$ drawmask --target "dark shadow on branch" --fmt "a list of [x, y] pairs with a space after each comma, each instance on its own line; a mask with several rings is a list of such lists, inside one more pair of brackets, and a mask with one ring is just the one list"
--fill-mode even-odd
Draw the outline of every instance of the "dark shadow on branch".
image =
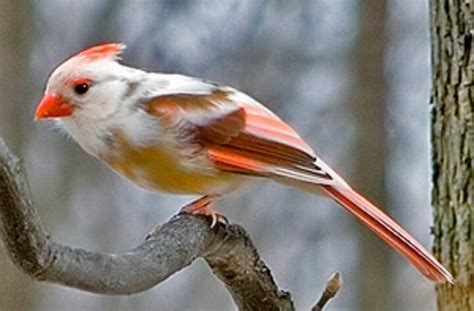
[[208, 220], [202, 217], [186, 214], [177, 215], [164, 224], [157, 226], [139, 246], [123, 254], [109, 254], [89, 251], [60, 244], [52, 240], [41, 222], [32, 202], [30, 192], [22, 164], [9, 150], [0, 137], [0, 233], [7, 250], [13, 262], [30, 276], [37, 280], [56, 283], [100, 294], [123, 295], [141, 292], [160, 283], [176, 272], [188, 266], [198, 257], [204, 258], [218, 278], [223, 281], [240, 310], [295, 310], [289, 293], [278, 289], [269, 269], [262, 260], [245, 230], [240, 225], [219, 223], [211, 230]]

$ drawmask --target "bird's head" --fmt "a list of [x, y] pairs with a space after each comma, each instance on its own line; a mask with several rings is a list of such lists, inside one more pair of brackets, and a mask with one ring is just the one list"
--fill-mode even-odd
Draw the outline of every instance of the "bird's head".
[[120, 55], [126, 45], [119, 43], [107, 43], [88, 48], [71, 57], [58, 66], [51, 74], [47, 83], [44, 96], [38, 105], [35, 115], [36, 120], [51, 118], [85, 118], [92, 120], [104, 118], [116, 112], [120, 103], [120, 98], [129, 88], [129, 79], [131, 68], [119, 64]]

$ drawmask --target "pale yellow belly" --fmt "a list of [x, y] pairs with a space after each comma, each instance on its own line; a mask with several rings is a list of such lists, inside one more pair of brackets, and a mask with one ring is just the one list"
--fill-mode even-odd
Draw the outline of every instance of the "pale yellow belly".
[[221, 195], [238, 189], [246, 182], [246, 178], [239, 175], [213, 170], [207, 170], [200, 168], [191, 169], [182, 164], [182, 160], [172, 153], [159, 147], [153, 147], [137, 150], [130, 150], [121, 153], [121, 157], [107, 158], [103, 159], [113, 170], [141, 187], [151, 191], [155, 191], [186, 194]]

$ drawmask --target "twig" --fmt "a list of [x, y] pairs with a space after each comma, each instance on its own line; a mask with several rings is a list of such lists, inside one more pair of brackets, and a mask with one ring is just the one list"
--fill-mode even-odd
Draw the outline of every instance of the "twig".
[[325, 289], [324, 290], [319, 300], [316, 304], [312, 309], [312, 311], [322, 311], [324, 307], [330, 299], [332, 299], [337, 294], [341, 287], [343, 282], [341, 274], [338, 272], [334, 272], [329, 278], [326, 283]]

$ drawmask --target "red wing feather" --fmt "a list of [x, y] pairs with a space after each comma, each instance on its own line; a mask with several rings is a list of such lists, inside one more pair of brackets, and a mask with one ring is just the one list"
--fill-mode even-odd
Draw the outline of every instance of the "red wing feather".
[[313, 151], [296, 132], [295, 130], [275, 115], [262, 106], [254, 103], [243, 103], [242, 106], [244, 107], [246, 114], [246, 124], [245, 131], [256, 136], [291, 146], [305, 152], [310, 155], [315, 156]]

